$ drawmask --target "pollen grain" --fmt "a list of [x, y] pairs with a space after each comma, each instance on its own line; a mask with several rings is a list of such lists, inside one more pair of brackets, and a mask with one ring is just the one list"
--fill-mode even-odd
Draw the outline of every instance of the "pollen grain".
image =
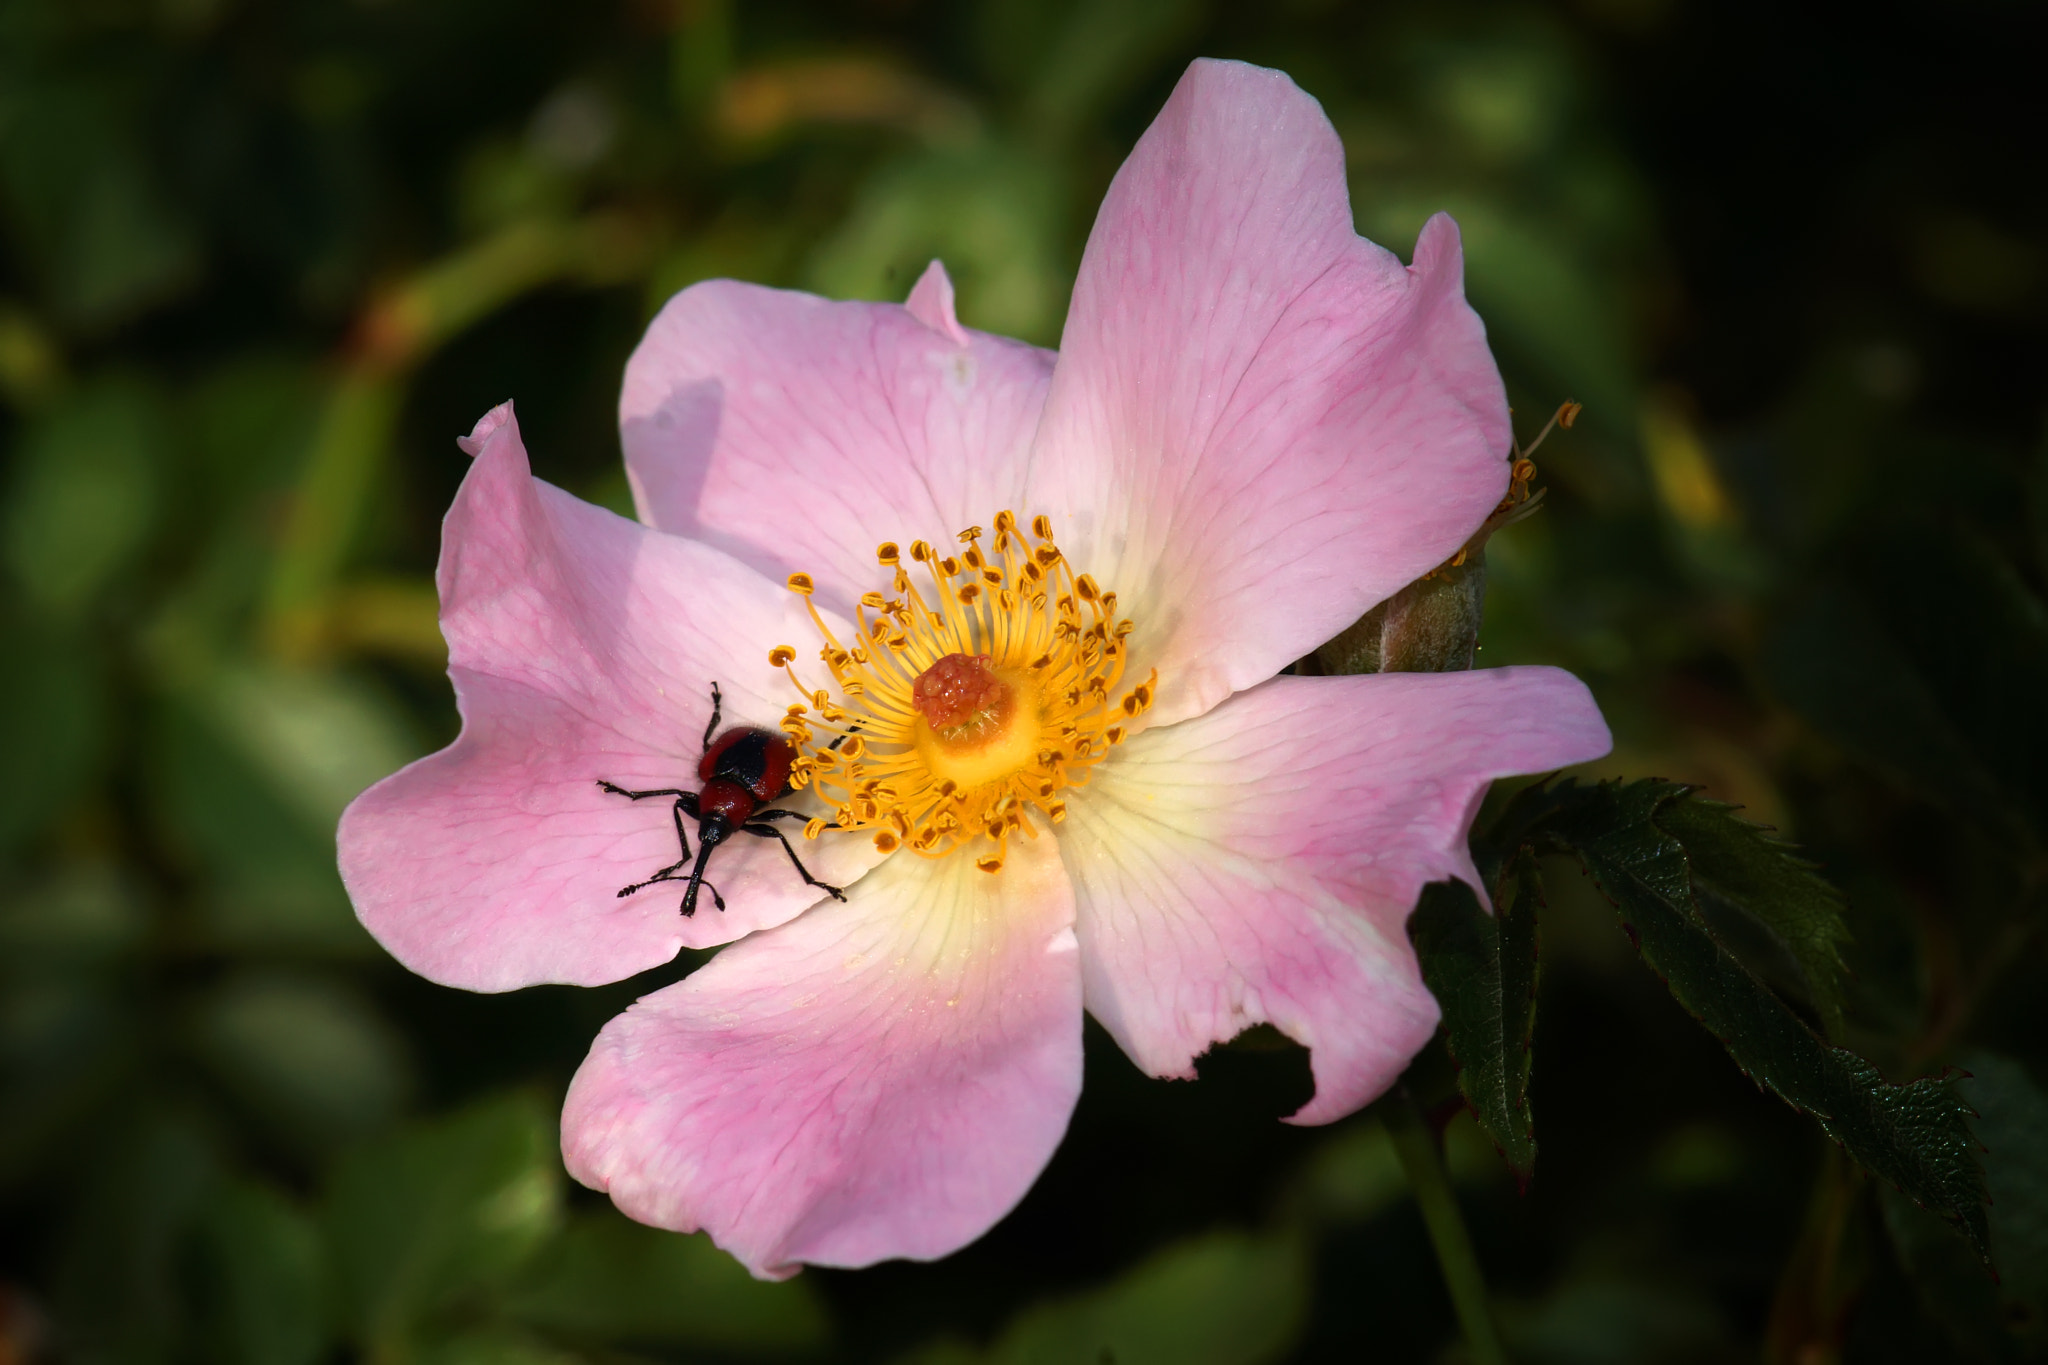
[[[840, 640], [812, 603], [813, 581], [807, 574], [790, 575], [789, 588], [803, 597], [823, 641], [817, 655], [831, 676], [831, 688], [808, 688], [792, 667], [797, 650], [778, 645], [769, 662], [785, 669], [803, 700], [789, 708], [781, 729], [799, 747], [790, 782], [813, 788], [834, 812], [804, 830], [813, 839], [829, 827], [869, 831], [883, 853], [904, 847], [933, 858], [972, 843], [978, 868], [999, 872], [1012, 836], [1037, 837], [1037, 822], [1056, 823], [1065, 816], [1064, 790], [1080, 786], [1152, 703], [1158, 676], [1122, 690], [1132, 623], [1116, 616], [1117, 596], [1073, 570], [1054, 542], [1047, 517], [1035, 518], [1027, 534], [1007, 510], [995, 516], [992, 538], [979, 526], [958, 534], [959, 554], [942, 556], [926, 541], [879, 546], [877, 561], [891, 576], [889, 593], [867, 592], [857, 608], [857, 639]], [[916, 582], [905, 558], [922, 567], [928, 585]]]

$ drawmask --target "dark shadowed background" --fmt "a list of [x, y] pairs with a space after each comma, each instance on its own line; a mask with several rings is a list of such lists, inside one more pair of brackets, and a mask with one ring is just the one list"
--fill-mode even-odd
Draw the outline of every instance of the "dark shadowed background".
[[1589, 679], [1618, 736], [1595, 773], [1693, 780], [1799, 841], [1851, 897], [1847, 1041], [1897, 1080], [1959, 1066], [1987, 1153], [1997, 1284], [1943, 1227], [1844, 1163], [1814, 1127], [1752, 1085], [1644, 967], [1606, 904], [1567, 867], [1550, 876], [1535, 1057], [1537, 1175], [1524, 1192], [1467, 1119], [1449, 1125], [1448, 1158], [1515, 1359], [1532, 1362], [2028, 1360], [2048, 1353], [2048, 543], [2048, 183], [2042, 6], [2022, 0], [1825, 5], [1726, 0], [1230, 5], [1189, 0], [613, 0], [0, 0], [0, 1291], [0, 1363], [752, 1361], [1238, 1363], [1461, 1358], [1449, 1301], [1385, 1133], [1368, 1114], [1324, 1130], [1277, 1123], [1310, 1093], [1305, 1053], [1263, 1031], [1216, 1050], [1195, 1084], [1145, 1079], [1091, 1026], [1086, 1091], [1067, 1143], [1019, 1210], [953, 1259], [757, 1285], [705, 1243], [635, 1227], [561, 1175], [553, 1124], [563, 1087], [598, 1027], [648, 984], [470, 997], [408, 977], [357, 928], [333, 869], [333, 820], [358, 789], [455, 732], [431, 585], [439, 519], [466, 467], [453, 438], [512, 397], [541, 477], [624, 511], [613, 407], [626, 354], [669, 293], [720, 274], [854, 298], [900, 298], [932, 255], [947, 261], [966, 323], [1055, 345], [1075, 264], [1103, 186], [1194, 55], [1281, 66], [1324, 104], [1347, 144], [1359, 229], [1405, 255], [1430, 212], [1452, 211], [1525, 439], [1567, 397], [1586, 413], [1539, 452], [1547, 508], [1494, 540], [1482, 664], [1557, 662]]

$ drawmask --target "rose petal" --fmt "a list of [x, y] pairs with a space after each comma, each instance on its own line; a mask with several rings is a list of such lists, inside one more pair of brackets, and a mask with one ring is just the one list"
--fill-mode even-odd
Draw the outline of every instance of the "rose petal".
[[[720, 552], [648, 530], [533, 479], [509, 407], [487, 416], [467, 443], [477, 457], [445, 522], [438, 586], [463, 730], [455, 743], [371, 787], [344, 812], [338, 835], [341, 874], [363, 924], [407, 967], [442, 984], [496, 991], [542, 982], [598, 985], [670, 960], [679, 947], [715, 944], [792, 917], [818, 898], [770, 842], [745, 837], [720, 850], [709, 869], [729, 908], [718, 913], [707, 895], [693, 920], [680, 917], [681, 886], [657, 886], [620, 900], [616, 892], [679, 857], [670, 800], [631, 801], [599, 790], [600, 778], [629, 788], [694, 787], [714, 679], [725, 693], [724, 724], [776, 724], [793, 695], [766, 657], [774, 644], [816, 637], [796, 598]], [[875, 856], [865, 841], [822, 840], [803, 848], [813, 874], [833, 883], [853, 879]]]
[[1151, 724], [1168, 724], [1272, 675], [1453, 554], [1506, 489], [1510, 437], [1503, 389], [1478, 320], [1464, 300], [1457, 229], [1441, 215], [1424, 228], [1412, 268], [1353, 233], [1341, 145], [1319, 106], [1281, 73], [1229, 62], [1196, 61], [1112, 183], [1085, 252], [1033, 461], [1032, 509], [1052, 512], [1068, 556], [1114, 591], [1136, 626], [1132, 658], [1162, 672]]
[[1060, 842], [1075, 885], [1088, 1007], [1143, 1069], [1162, 1076], [1190, 1076], [1195, 1056], [1257, 1022], [1269, 1022], [1311, 1049], [1317, 1093], [1292, 1121], [1321, 1124], [1346, 1115], [1380, 1094], [1428, 1039], [1439, 1017], [1403, 928], [1424, 883], [1453, 876], [1477, 884], [1464, 839], [1489, 779], [1593, 759], [1609, 749], [1607, 729], [1583, 684], [1559, 669], [1513, 668], [1458, 673], [1271, 680], [1199, 717], [1136, 736], [1071, 799]]
[[906, 309], [923, 324], [951, 340], [955, 345], [965, 347], [972, 344], [970, 336], [956, 316], [954, 287], [941, 261], [935, 259], [930, 262], [905, 302]]
[[938, 1258], [977, 1238], [1021, 1198], [1059, 1143], [1080, 1088], [1080, 984], [1074, 948], [1071, 893], [1051, 839], [1025, 841], [995, 878], [958, 855], [934, 861], [900, 854], [860, 881], [846, 905], [826, 903], [793, 923], [734, 945], [686, 980], [646, 998], [606, 1026], [571, 1086], [563, 1119], [564, 1152], [571, 1173], [639, 1220], [679, 1231], [702, 1230], [764, 1278], [793, 1274], [798, 1262], [854, 1267], [893, 1257]]
[[1022, 514], [1023, 458], [1039, 415], [1053, 357], [1035, 347], [960, 328], [950, 309], [951, 285], [936, 262], [914, 291], [913, 306], [840, 302], [721, 280], [693, 286], [668, 302], [628, 364], [621, 404], [622, 437], [639, 513], [649, 524], [716, 544], [779, 579], [797, 569], [813, 575], [825, 600], [845, 609], [864, 592], [888, 583], [874, 556], [880, 541], [944, 540], [1008, 507]]

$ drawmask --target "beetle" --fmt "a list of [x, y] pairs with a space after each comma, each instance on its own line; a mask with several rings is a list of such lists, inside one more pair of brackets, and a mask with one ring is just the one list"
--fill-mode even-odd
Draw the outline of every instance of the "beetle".
[[[720, 912], [727, 907], [717, 888], [704, 878], [711, 851], [737, 833], [779, 840], [803, 881], [844, 902], [843, 889], [821, 882], [809, 873], [775, 820], [807, 818], [800, 812], [771, 806], [790, 791], [789, 777], [796, 750], [787, 738], [760, 727], [736, 727], [719, 732], [723, 698], [715, 680], [711, 686], [713, 705], [697, 773], [702, 787], [696, 791], [680, 789], [630, 790], [601, 779], [597, 784], [603, 791], [636, 801], [657, 797], [673, 797], [672, 815], [682, 857], [647, 878], [618, 890], [619, 899], [661, 882], [687, 882], [680, 913], [687, 918], [695, 914], [700, 888], [709, 887]], [[682, 820], [686, 814], [699, 825], [699, 845], [694, 861]], [[688, 877], [677, 875], [689, 867]]]

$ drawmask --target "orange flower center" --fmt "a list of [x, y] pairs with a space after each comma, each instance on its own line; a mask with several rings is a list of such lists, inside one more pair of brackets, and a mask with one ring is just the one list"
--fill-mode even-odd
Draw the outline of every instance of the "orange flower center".
[[[1013, 833], [1036, 837], [1033, 812], [1052, 823], [1065, 817], [1064, 789], [1085, 784], [1090, 770], [1124, 739], [1127, 723], [1150, 707], [1158, 676], [1119, 692], [1132, 622], [1115, 617], [1116, 596], [1071, 569], [1052, 540], [1048, 518], [1036, 518], [1027, 537], [1007, 510], [995, 518], [993, 544], [984, 553], [979, 526], [960, 533], [961, 553], [941, 557], [923, 540], [911, 544], [907, 558], [930, 571], [930, 596], [914, 583], [894, 542], [878, 547], [877, 561], [892, 574], [892, 595], [871, 591], [860, 600], [857, 639], [842, 644], [813, 605], [810, 613], [825, 642], [817, 655], [832, 675], [834, 689], [811, 689], [789, 672], [804, 701], [791, 707], [781, 726], [799, 748], [791, 784], [811, 787], [837, 809], [831, 819], [813, 819], [804, 832], [813, 839], [829, 828], [869, 829], [883, 853], [906, 845], [935, 857], [986, 836], [994, 846], [975, 860], [984, 871], [998, 871]], [[770, 664], [789, 669], [798, 652], [785, 644], [770, 652]], [[795, 574], [789, 586], [808, 600], [814, 586], [808, 575]]]
[[991, 669], [991, 656], [954, 653], [944, 656], [916, 677], [912, 687], [912, 701], [944, 747], [961, 751], [977, 748], [993, 733], [1005, 729], [1014, 705], [1015, 691]]

